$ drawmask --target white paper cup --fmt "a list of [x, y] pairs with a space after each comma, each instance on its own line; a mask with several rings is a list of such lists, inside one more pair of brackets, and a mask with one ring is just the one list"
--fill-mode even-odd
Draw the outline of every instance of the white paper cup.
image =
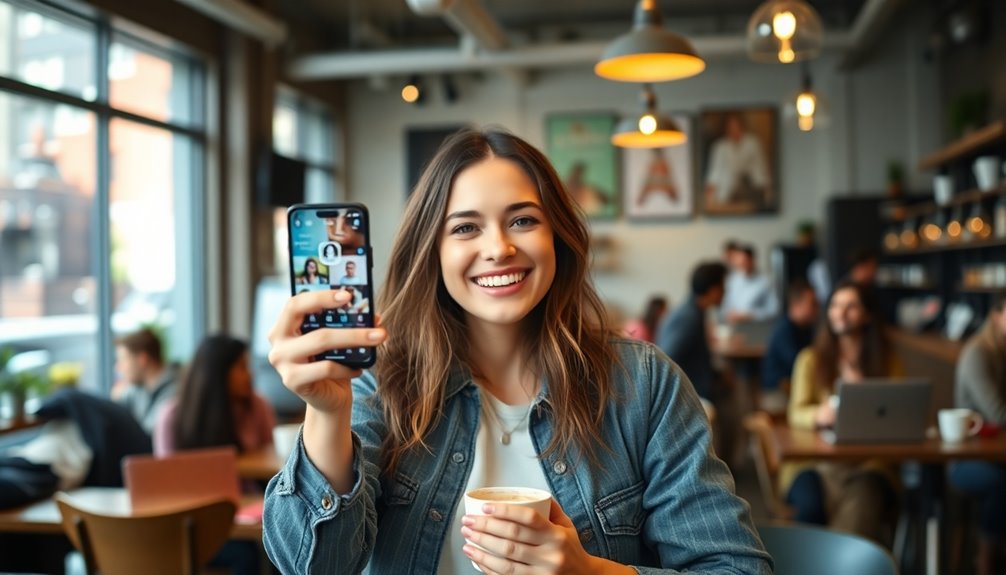
[[984, 191], [994, 190], [999, 186], [999, 173], [1000, 159], [995, 156], [984, 156], [976, 159], [973, 165], [973, 171], [979, 188]]
[[982, 416], [973, 410], [962, 408], [955, 409], [943, 409], [938, 412], [938, 421], [941, 438], [944, 442], [953, 443], [959, 442], [978, 433], [984, 423]]
[[937, 204], [941, 205], [945, 205], [951, 201], [954, 190], [954, 185], [953, 178], [948, 175], [936, 175], [933, 179], [934, 199]]
[[282, 460], [286, 460], [295, 448], [301, 424], [282, 424], [273, 428], [273, 443], [277, 456]]
[[[483, 505], [487, 503], [497, 504], [502, 503], [532, 508], [547, 519], [550, 515], [551, 501], [552, 497], [550, 493], [540, 489], [521, 487], [484, 487], [469, 491], [464, 495], [465, 511], [466, 515], [486, 515], [483, 511]], [[466, 539], [466, 542], [490, 554], [489, 551]], [[473, 562], [473, 566], [481, 572], [480, 568]]]

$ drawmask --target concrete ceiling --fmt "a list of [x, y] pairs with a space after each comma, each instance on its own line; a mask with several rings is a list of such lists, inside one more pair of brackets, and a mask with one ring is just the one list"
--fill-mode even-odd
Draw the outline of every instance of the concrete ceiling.
[[[292, 24], [293, 28], [309, 29], [321, 38], [323, 45], [312, 48], [327, 50], [352, 50], [379, 47], [431, 47], [451, 45], [457, 42], [457, 35], [441, 18], [420, 16], [414, 13], [405, 0], [283, 0], [277, 4], [283, 18]], [[519, 38], [573, 40], [605, 37], [629, 29], [636, 0], [482, 0], [482, 4], [508, 35]], [[763, 0], [660, 0], [659, 4], [667, 27], [684, 34], [728, 36], [743, 34], [749, 17]], [[845, 30], [852, 25], [864, 4], [864, 0], [811, 0], [812, 4], [821, 15], [826, 29]]]

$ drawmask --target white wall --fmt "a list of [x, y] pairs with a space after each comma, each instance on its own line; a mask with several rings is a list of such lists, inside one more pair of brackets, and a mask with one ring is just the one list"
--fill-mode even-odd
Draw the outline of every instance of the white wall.
[[[878, 192], [884, 189], [887, 160], [898, 157], [911, 170], [918, 158], [937, 146], [938, 127], [922, 121], [937, 106], [936, 72], [922, 64], [920, 38], [926, 27], [908, 24], [889, 35], [875, 61], [850, 74], [837, 71], [837, 55], [827, 55], [810, 63], [815, 87], [830, 100], [832, 120], [829, 129], [804, 133], [782, 122], [781, 102], [800, 86], [800, 67], [757, 64], [741, 60], [710, 60], [706, 71], [694, 78], [655, 86], [661, 110], [697, 113], [704, 107], [770, 104], [780, 106], [779, 164], [782, 192], [781, 211], [773, 216], [710, 218], [699, 215], [688, 221], [649, 223], [620, 220], [592, 223], [595, 234], [609, 234], [616, 240], [622, 265], [617, 273], [595, 274], [595, 282], [604, 298], [624, 313], [636, 314], [649, 294], [664, 293], [675, 303], [684, 298], [690, 268], [701, 259], [716, 257], [725, 238], [733, 237], [754, 243], [764, 264], [772, 244], [793, 239], [796, 224], [805, 219], [822, 220], [826, 199], [833, 194]], [[383, 281], [385, 262], [405, 204], [405, 133], [407, 128], [463, 123], [501, 125], [539, 146], [544, 146], [544, 120], [549, 113], [582, 110], [612, 110], [628, 114], [637, 111], [639, 87], [601, 80], [586, 66], [581, 69], [552, 70], [535, 74], [529, 85], [521, 87], [502, 75], [488, 74], [480, 78], [460, 78], [460, 101], [448, 106], [436, 88], [422, 107], [403, 103], [395, 87], [380, 92], [364, 82], [355, 82], [348, 91], [347, 127], [349, 197], [367, 203], [372, 211], [376, 282]], [[911, 20], [924, 21], [924, 15], [912, 15]]]

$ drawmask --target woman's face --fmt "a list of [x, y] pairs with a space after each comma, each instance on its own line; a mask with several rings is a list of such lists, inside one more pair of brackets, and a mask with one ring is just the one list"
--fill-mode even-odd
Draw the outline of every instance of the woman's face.
[[228, 383], [230, 396], [235, 399], [246, 399], [251, 396], [252, 390], [252, 377], [249, 365], [249, 356], [246, 351], [231, 367], [228, 374]]
[[448, 202], [447, 215], [442, 228], [439, 248], [442, 277], [449, 295], [465, 310], [468, 319], [497, 324], [519, 323], [544, 297], [554, 280], [556, 265], [552, 229], [544, 214], [538, 190], [525, 172], [513, 161], [493, 157], [470, 166], [455, 177]]
[[844, 335], [857, 333], [869, 322], [869, 315], [864, 307], [855, 290], [851, 288], [844, 288], [836, 291], [831, 300], [827, 311], [829, 324], [833, 332], [837, 335]]
[[363, 235], [358, 230], [353, 228], [347, 216], [345, 211], [340, 211], [339, 216], [333, 217], [325, 218], [326, 229], [328, 240], [339, 243], [344, 249], [344, 254], [348, 248], [354, 249], [363, 245]]
[[305, 267], [307, 273], [311, 274], [315, 274], [317, 271], [317, 264], [312, 260], [308, 260]]

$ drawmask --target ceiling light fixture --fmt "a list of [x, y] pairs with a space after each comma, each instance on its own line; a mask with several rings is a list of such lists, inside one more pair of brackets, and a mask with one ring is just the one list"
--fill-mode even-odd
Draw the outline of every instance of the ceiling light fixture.
[[819, 55], [823, 41], [823, 31], [820, 16], [805, 0], [768, 0], [757, 9], [749, 20], [747, 34], [748, 53], [753, 60], [765, 62], [777, 62], [786, 64], [801, 60], [811, 59]]
[[814, 90], [809, 69], [805, 66], [803, 76], [803, 82], [800, 90], [794, 94], [785, 102], [784, 111], [784, 116], [790, 120], [795, 119], [798, 127], [801, 131], [810, 131], [815, 128], [825, 128], [830, 122], [829, 106], [822, 95]]
[[422, 93], [418, 76], [415, 75], [410, 77], [406, 84], [403, 87], [401, 91], [401, 96], [404, 101], [411, 104], [414, 103], [420, 103], [422, 98]]
[[646, 84], [641, 98], [644, 108], [644, 113], [638, 117], [625, 118], [617, 124], [611, 139], [613, 145], [625, 148], [662, 148], [687, 142], [687, 137], [675, 121], [668, 117], [662, 116], [657, 113], [656, 98], [651, 86]]
[[687, 39], [664, 28], [656, 0], [640, 0], [635, 8], [634, 23], [631, 31], [618, 37], [609, 44], [594, 69], [596, 75], [609, 80], [628, 82], [660, 82], [680, 79], [696, 75], [705, 70], [705, 63]]

